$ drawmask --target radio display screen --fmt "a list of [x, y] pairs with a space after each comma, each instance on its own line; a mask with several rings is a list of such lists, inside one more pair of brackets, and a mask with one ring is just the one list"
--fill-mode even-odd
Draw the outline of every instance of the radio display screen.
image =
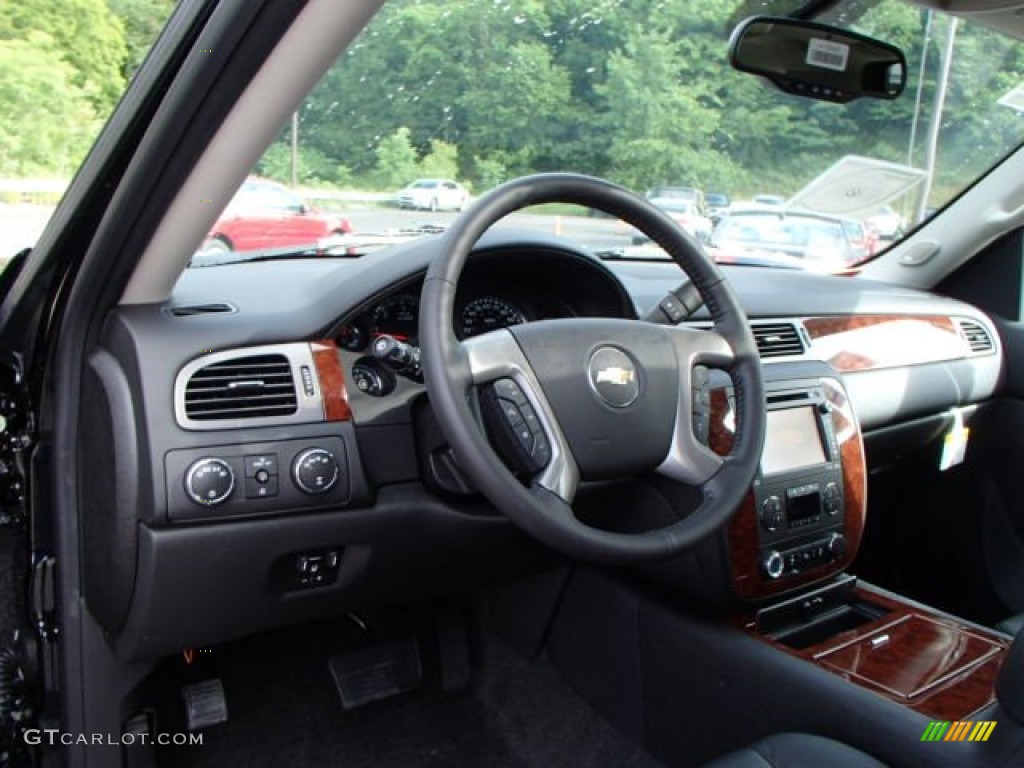
[[761, 465], [763, 475], [771, 475], [826, 463], [826, 458], [820, 435], [815, 413], [813, 407], [799, 407], [767, 411], [766, 417], [766, 434]]

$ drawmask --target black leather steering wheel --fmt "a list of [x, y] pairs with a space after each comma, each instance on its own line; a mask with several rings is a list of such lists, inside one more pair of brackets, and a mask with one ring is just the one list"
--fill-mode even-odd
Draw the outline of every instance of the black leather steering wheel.
[[[752, 485], [760, 458], [765, 431], [764, 390], [757, 348], [746, 317], [724, 276], [699, 245], [661, 210], [626, 189], [599, 179], [575, 174], [541, 174], [513, 180], [484, 195], [455, 221], [443, 238], [441, 254], [430, 267], [422, 290], [419, 326], [422, 368], [432, 407], [461, 468], [490, 502], [530, 535], [571, 556], [614, 564], [674, 556], [726, 523]], [[459, 342], [453, 322], [457, 283], [474, 244], [493, 223], [523, 207], [552, 202], [573, 203], [599, 209], [629, 222], [660, 244], [687, 274], [709, 311], [715, 327], [708, 331], [623, 319], [579, 318], [544, 320], [497, 330]], [[575, 517], [571, 505], [580, 481], [633, 475], [652, 471], [701, 489], [704, 500], [695, 512], [668, 526], [640, 533], [615, 533], [588, 526]], [[518, 402], [532, 423], [536, 474], [525, 484], [507, 468], [487, 439], [473, 406], [473, 389], [491, 387], [504, 405]], [[697, 440], [692, 427], [692, 377], [696, 365], [727, 370], [733, 381], [736, 416], [730, 455], [721, 458]]]

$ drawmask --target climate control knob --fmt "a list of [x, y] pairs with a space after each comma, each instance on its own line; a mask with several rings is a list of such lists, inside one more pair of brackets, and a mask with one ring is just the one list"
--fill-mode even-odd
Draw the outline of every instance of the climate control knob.
[[320, 494], [328, 492], [337, 483], [340, 471], [338, 463], [333, 454], [325, 449], [319, 448], [312, 448], [303, 451], [296, 457], [293, 463], [293, 478], [296, 486], [302, 491], [308, 494]]
[[765, 575], [770, 579], [775, 580], [779, 578], [783, 575], [785, 568], [785, 563], [781, 554], [775, 550], [771, 550], [764, 555], [762, 559], [762, 568]]
[[191, 465], [186, 473], [185, 484], [186, 491], [191, 500], [197, 504], [208, 506], [218, 505], [226, 500], [230, 495], [234, 487], [235, 481], [234, 473], [230, 465], [225, 460], [214, 458], [204, 458], [198, 460]]

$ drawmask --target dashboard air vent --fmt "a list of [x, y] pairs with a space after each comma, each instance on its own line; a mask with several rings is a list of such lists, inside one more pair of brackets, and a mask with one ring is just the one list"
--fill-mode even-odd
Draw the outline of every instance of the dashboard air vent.
[[799, 355], [804, 352], [804, 346], [796, 327], [791, 323], [771, 323], [754, 325], [752, 329], [757, 345], [760, 356], [766, 358]]
[[960, 329], [963, 336], [967, 341], [972, 352], [977, 353], [984, 353], [993, 351], [994, 347], [993, 341], [985, 327], [978, 323], [973, 321], [960, 319], [959, 322]]
[[266, 354], [234, 358], [205, 366], [192, 374], [188, 381], [185, 392], [185, 411], [188, 418], [198, 421], [211, 420], [262, 418], [294, 414], [298, 407], [296, 391], [291, 366], [287, 357], [281, 354]]

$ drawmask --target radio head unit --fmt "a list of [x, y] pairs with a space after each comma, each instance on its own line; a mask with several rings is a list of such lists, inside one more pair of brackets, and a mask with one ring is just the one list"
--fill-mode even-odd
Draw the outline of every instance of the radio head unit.
[[773, 581], [837, 559], [846, 551], [842, 535], [844, 524], [843, 474], [841, 455], [833, 426], [830, 403], [820, 388], [805, 388], [770, 392], [767, 401], [767, 430], [759, 473], [754, 483], [755, 508], [758, 519], [758, 538], [763, 577]]

